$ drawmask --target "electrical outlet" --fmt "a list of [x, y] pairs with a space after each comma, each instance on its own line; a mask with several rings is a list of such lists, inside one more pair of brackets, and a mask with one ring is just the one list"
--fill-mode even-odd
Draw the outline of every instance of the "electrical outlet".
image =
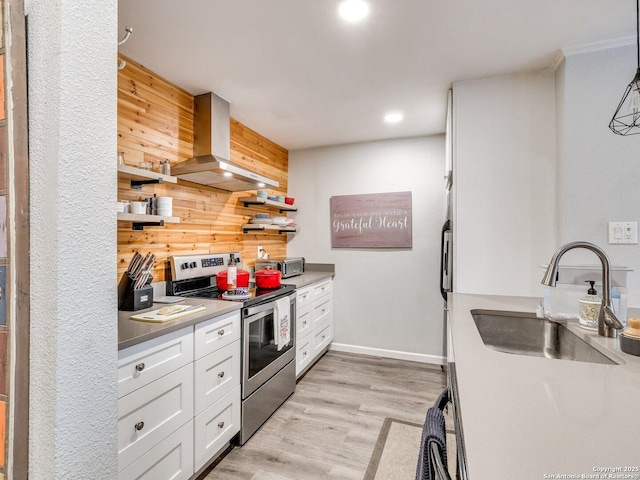
[[609, 244], [638, 244], [638, 226], [637, 222], [609, 222]]
[[263, 251], [263, 247], [262, 246], [258, 246], [257, 249], [257, 258], [260, 259], [262, 258]]

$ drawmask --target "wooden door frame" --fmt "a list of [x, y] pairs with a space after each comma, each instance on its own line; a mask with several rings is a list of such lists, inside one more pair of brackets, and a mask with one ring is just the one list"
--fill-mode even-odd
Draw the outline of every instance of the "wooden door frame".
[[15, 297], [15, 310], [10, 327], [13, 331], [14, 340], [12, 360], [13, 378], [10, 410], [13, 414], [11, 425], [6, 434], [11, 436], [12, 447], [8, 450], [8, 478], [15, 480], [28, 479], [29, 423], [29, 372], [30, 318], [30, 204], [28, 147], [27, 92], [26, 34], [26, 23], [23, 0], [4, 0], [5, 42], [6, 47], [5, 78], [10, 80], [12, 88], [6, 95], [8, 102], [7, 121], [11, 123], [11, 134], [7, 140], [13, 147], [13, 198], [8, 199], [14, 204], [13, 212], [14, 230], [10, 240], [13, 244], [15, 275], [7, 284], [9, 290]]

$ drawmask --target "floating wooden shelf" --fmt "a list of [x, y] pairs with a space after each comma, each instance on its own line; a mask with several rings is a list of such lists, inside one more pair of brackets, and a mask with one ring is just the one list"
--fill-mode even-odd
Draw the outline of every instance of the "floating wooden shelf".
[[239, 198], [239, 201], [243, 202], [246, 208], [250, 205], [260, 205], [278, 208], [281, 213], [288, 212], [296, 212], [297, 208], [285, 203], [274, 201], [259, 197], [255, 196], [256, 197], [243, 197]]
[[297, 231], [296, 227], [281, 225], [249, 224], [242, 225], [243, 233], [254, 233], [260, 231], [268, 232], [271, 231], [277, 231], [277, 233], [296, 233]]
[[179, 217], [139, 214], [123, 213], [117, 212], [117, 221], [132, 221], [132, 230], [141, 230], [146, 226], [164, 226], [165, 223], [179, 223], [180, 219]]
[[125, 165], [118, 165], [118, 173], [123, 176], [130, 179], [131, 183], [131, 188], [136, 189], [141, 189], [141, 185], [145, 184], [160, 183], [177, 183], [177, 177], [166, 175], [160, 173]]

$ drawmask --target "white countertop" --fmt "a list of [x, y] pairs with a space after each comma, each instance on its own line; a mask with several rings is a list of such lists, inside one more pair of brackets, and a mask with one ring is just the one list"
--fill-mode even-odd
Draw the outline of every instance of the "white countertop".
[[470, 480], [498, 480], [558, 478], [562, 475], [578, 475], [570, 478], [599, 478], [586, 476], [601, 473], [598, 468], [629, 468], [633, 471], [620, 470], [605, 478], [640, 478], [640, 393], [640, 358], [620, 351], [617, 339], [604, 338], [583, 329], [575, 323], [569, 323], [568, 328], [620, 365], [605, 365], [502, 353], [485, 346], [476, 327], [470, 311], [476, 309], [534, 312], [539, 298], [450, 294], [448, 305], [459, 393], [460, 408], [469, 476]]

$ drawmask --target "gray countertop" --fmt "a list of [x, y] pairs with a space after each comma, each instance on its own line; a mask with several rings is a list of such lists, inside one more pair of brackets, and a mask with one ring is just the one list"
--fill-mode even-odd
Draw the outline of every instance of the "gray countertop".
[[133, 315], [161, 308], [168, 305], [155, 303], [151, 308], [134, 312], [119, 311], [118, 340], [118, 349], [120, 350], [132, 346], [190, 325], [196, 324], [214, 317], [238, 310], [242, 308], [242, 302], [219, 300], [210, 300], [198, 298], [186, 298], [177, 305], [192, 305], [203, 304], [206, 309], [202, 311], [164, 323], [157, 323], [134, 320], [130, 318]]
[[[242, 302], [219, 300], [210, 300], [198, 298], [186, 298], [178, 304], [195, 305], [203, 303], [207, 310], [164, 323], [154, 323], [130, 319], [132, 315], [161, 308], [168, 305], [155, 303], [151, 308], [134, 312], [119, 311], [118, 342], [119, 350], [132, 346], [190, 325], [198, 323], [242, 308]], [[283, 279], [282, 284], [290, 284], [298, 288], [326, 279], [333, 277], [333, 272], [317, 271], [311, 271], [299, 276]]]
[[300, 288], [322, 280], [331, 278], [334, 276], [334, 272], [315, 271], [307, 271], [301, 275], [293, 277], [282, 279], [281, 283], [295, 285], [296, 288]]
[[640, 358], [620, 351], [618, 339], [604, 338], [583, 329], [576, 323], [567, 324], [571, 331], [619, 364], [605, 365], [509, 354], [493, 350], [484, 345], [469, 311], [477, 309], [535, 312], [538, 298], [453, 294], [449, 299], [448, 306], [459, 393], [461, 415], [470, 480], [479, 480], [563, 478], [557, 475], [578, 475], [570, 478], [604, 478], [598, 468], [622, 468], [612, 475], [627, 474], [631, 476], [605, 478], [640, 478], [640, 454], [638, 450], [640, 435]]

